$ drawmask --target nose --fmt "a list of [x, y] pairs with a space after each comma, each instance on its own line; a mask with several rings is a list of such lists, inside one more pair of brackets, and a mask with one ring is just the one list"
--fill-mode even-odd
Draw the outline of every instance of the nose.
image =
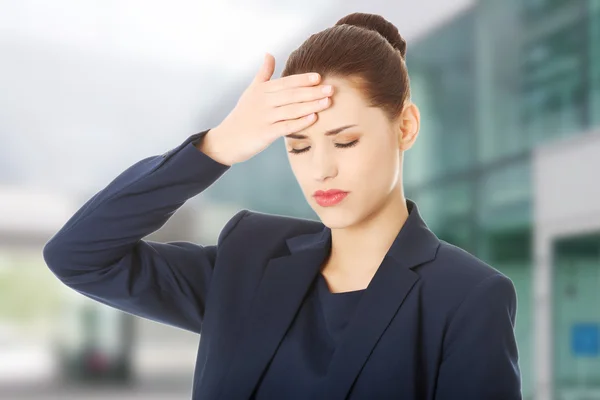
[[336, 161], [334, 155], [325, 150], [326, 149], [320, 148], [322, 149], [315, 149], [312, 153], [312, 165], [313, 175], [314, 179], [320, 182], [333, 178], [338, 175], [338, 170]]

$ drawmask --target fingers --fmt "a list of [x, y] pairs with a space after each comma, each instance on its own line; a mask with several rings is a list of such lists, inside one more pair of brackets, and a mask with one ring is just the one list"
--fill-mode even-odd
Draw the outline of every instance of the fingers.
[[266, 94], [267, 98], [266, 99], [267, 105], [274, 107], [281, 107], [289, 104], [307, 102], [324, 98], [333, 95], [333, 87], [330, 85], [319, 85], [312, 87], [305, 87], [288, 89], [276, 92], [268, 93]]
[[264, 83], [264, 89], [266, 93], [273, 92], [298, 87], [313, 86], [317, 85], [321, 79], [320, 75], [316, 73], [306, 73], [302, 74], [297, 74], [277, 79], [272, 80]]
[[329, 97], [322, 98], [324, 99], [301, 103], [296, 103], [272, 109], [272, 110], [267, 117], [269, 123], [275, 123], [286, 120], [294, 120], [306, 116], [310, 114], [319, 112], [329, 107], [331, 103], [331, 101]]
[[270, 54], [266, 53], [261, 67], [255, 76], [253, 82], [253, 84], [259, 83], [268, 82], [272, 76], [274, 72], [275, 66], [275, 61], [274, 57]]
[[267, 53], [264, 60], [263, 64], [253, 80], [253, 84], [256, 91], [248, 92], [257, 94], [261, 93], [267, 107], [267, 120], [271, 124], [269, 130], [275, 137], [279, 137], [300, 131], [315, 123], [317, 119], [317, 113], [329, 107], [331, 103], [330, 97], [333, 93], [333, 87], [329, 85], [320, 85], [321, 77], [318, 73], [308, 73], [291, 75], [286, 77], [271, 80], [275, 67], [275, 61], [273, 56]]
[[299, 132], [307, 128], [316, 122], [317, 118], [316, 112], [296, 119], [282, 121], [271, 125], [271, 132], [275, 138], [298, 132]]

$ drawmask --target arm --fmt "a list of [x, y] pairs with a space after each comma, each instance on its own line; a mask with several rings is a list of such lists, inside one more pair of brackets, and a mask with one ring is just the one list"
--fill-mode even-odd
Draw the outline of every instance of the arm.
[[522, 400], [520, 371], [518, 364], [518, 352], [514, 331], [517, 301], [513, 282], [502, 275], [494, 275], [485, 279], [476, 286], [458, 308], [448, 327], [444, 341], [444, 349], [438, 377], [435, 400], [452, 400], [456, 399], [469, 400]]
[[201, 329], [206, 297], [211, 278], [218, 245], [227, 239], [227, 235], [243, 217], [244, 212], [240, 212], [225, 225], [216, 246], [203, 246], [187, 242], [157, 243], [141, 239], [163, 226], [174, 212], [189, 199], [203, 191], [221, 176], [228, 168], [205, 155], [194, 146], [206, 132], [191, 136], [179, 146], [163, 155], [146, 158], [131, 166], [83, 205], [51, 239], [43, 249], [43, 256], [50, 269], [63, 283], [86, 296], [105, 304], [132, 314], [199, 333]]
[[127, 169], [105, 188], [90, 199], [44, 247], [43, 256], [50, 269], [68, 286], [89, 297], [130, 313], [200, 333], [207, 293], [218, 248], [227, 238], [228, 234], [243, 217], [245, 212], [238, 213], [224, 228], [216, 246], [200, 246], [185, 242], [161, 244], [141, 240], [146, 236], [163, 226], [171, 215], [189, 199], [206, 189], [224, 173], [229, 166], [249, 159], [266, 148], [279, 137], [300, 131], [316, 122], [316, 113], [329, 107], [330, 102], [323, 104], [318, 100], [332, 96], [332, 88], [326, 94], [319, 85], [321, 75], [309, 73], [271, 80], [275, 65], [273, 57], [268, 55], [255, 78], [239, 99], [235, 107], [215, 129], [192, 136], [178, 147], [160, 156], [146, 158]]

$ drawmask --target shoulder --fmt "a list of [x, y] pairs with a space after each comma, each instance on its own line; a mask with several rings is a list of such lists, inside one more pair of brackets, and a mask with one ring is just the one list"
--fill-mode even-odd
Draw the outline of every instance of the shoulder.
[[499, 270], [490, 265], [474, 255], [463, 249], [440, 239], [440, 244], [433, 265], [428, 270], [433, 276], [437, 276], [441, 279], [454, 281], [455, 280], [460, 280], [466, 285], [471, 285], [483, 280], [493, 275], [501, 274]]
[[249, 233], [251, 234], [266, 233], [268, 232], [273, 233], [277, 232], [287, 237], [291, 237], [302, 234], [312, 233], [316, 233], [322, 230], [324, 226], [321, 222], [302, 218], [273, 214], [259, 212], [245, 209], [239, 212], [232, 218], [228, 224], [235, 221], [237, 234]]
[[274, 250], [285, 245], [287, 239], [304, 234], [318, 233], [324, 229], [324, 225], [318, 221], [288, 216], [265, 213], [245, 209], [240, 211], [229, 220], [221, 232], [218, 243], [220, 245], [227, 243], [228, 245], [263, 248], [268, 247]]
[[440, 239], [440, 245], [435, 259], [422, 267], [417, 271], [422, 278], [424, 288], [430, 294], [437, 299], [438, 304], [443, 304], [451, 309], [455, 309], [468, 299], [482, 300], [484, 304], [488, 297], [495, 296], [494, 300], [507, 304], [512, 308], [516, 306], [516, 295], [514, 285], [511, 279], [497, 269], [463, 249]]

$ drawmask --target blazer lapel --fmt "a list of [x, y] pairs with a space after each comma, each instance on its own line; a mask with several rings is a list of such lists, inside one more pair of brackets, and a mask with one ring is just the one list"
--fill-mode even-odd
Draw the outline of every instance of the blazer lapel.
[[409, 217], [363, 295], [352, 319], [345, 329], [344, 336], [331, 361], [326, 378], [319, 389], [320, 396], [329, 400], [345, 399], [360, 372], [380, 338], [393, 319], [405, 299], [420, 277], [412, 268], [434, 259], [440, 241], [427, 227], [419, 215], [415, 204], [408, 199]]
[[418, 279], [418, 275], [410, 269], [399, 268], [395, 261], [386, 256], [359, 303], [353, 318], [345, 329], [344, 336], [339, 346], [335, 351], [329, 367], [327, 379], [323, 381], [323, 386], [318, 392], [322, 394], [322, 398], [331, 399], [345, 399], [347, 394], [359, 373], [379, 339], [391, 321], [404, 300]]
[[287, 241], [292, 254], [270, 260], [260, 283], [241, 335], [241, 340], [236, 348], [233, 360], [223, 382], [219, 399], [248, 399], [292, 322], [320, 268], [329, 253], [330, 247], [329, 242], [330, 238], [329, 229], [324, 229], [321, 233], [298, 236]]

